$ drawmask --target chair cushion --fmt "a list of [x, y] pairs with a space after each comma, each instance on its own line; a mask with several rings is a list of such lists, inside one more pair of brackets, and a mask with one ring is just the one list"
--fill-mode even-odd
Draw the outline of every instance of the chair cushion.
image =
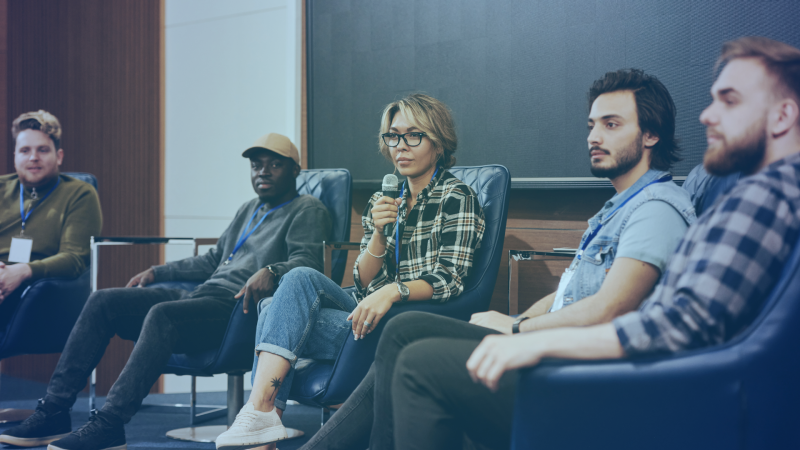
[[[331, 241], [348, 241], [350, 237], [351, 193], [352, 183], [350, 173], [345, 169], [312, 169], [302, 171], [297, 179], [297, 192], [302, 195], [311, 195], [317, 198], [328, 208], [332, 221]], [[331, 279], [340, 284], [346, 270], [347, 251], [333, 251], [332, 256]]]
[[97, 180], [95, 176], [91, 174], [87, 173], [77, 172], [64, 172], [63, 175], [66, 175], [87, 183], [93, 186], [97, 191], [98, 185]]
[[22, 294], [20, 302], [0, 340], [0, 359], [16, 355], [29, 354], [57, 353], [62, 351], [68, 337], [90, 293], [90, 270], [87, 270], [76, 279], [46, 278], [38, 280], [30, 285]]
[[708, 174], [705, 170], [702, 163], [693, 169], [687, 177], [683, 185], [683, 189], [689, 193], [697, 216], [699, 216], [713, 205], [720, 196], [726, 193], [737, 183], [741, 176], [739, 172], [720, 177]]
[[329, 361], [306, 359], [300, 358], [295, 367], [296, 371], [292, 383], [290, 397], [299, 402], [308, 404], [309, 403], [315, 404], [321, 394], [325, 389], [334, 367], [334, 361]]

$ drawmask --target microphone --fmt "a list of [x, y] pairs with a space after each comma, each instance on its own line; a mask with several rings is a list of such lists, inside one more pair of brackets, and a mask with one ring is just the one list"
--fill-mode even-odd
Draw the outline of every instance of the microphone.
[[[383, 196], [389, 197], [394, 199], [398, 198], [401, 194], [398, 188], [398, 178], [393, 174], [388, 174], [384, 176], [382, 183], [382, 192]], [[383, 231], [384, 236], [391, 236], [394, 230], [394, 224], [388, 224], [384, 226]]]

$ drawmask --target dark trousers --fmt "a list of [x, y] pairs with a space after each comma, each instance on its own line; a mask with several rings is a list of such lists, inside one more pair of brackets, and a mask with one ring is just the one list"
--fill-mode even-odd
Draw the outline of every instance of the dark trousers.
[[23, 282], [19, 287], [8, 295], [0, 304], [0, 331], [7, 331], [7, 327], [10, 325], [11, 318], [21, 304], [21, 295], [30, 284], [27, 282]]
[[172, 353], [190, 353], [214, 348], [220, 344], [236, 301], [229, 291], [217, 287], [201, 285], [191, 293], [176, 289], [144, 288], [123, 288], [100, 290], [90, 296], [69, 337], [48, 387], [45, 399], [65, 408], [72, 407], [79, 391], [85, 386], [87, 378], [100, 361], [111, 338], [116, 334], [124, 339], [137, 341], [133, 351], [119, 377], [110, 390], [102, 410], [117, 416], [127, 423], [136, 412], [152, 386], [158, 378]]
[[406, 312], [388, 322], [379, 342], [375, 361], [366, 377], [344, 404], [302, 449], [362, 449], [379, 450], [394, 449], [462, 449], [465, 437], [481, 446], [500, 449], [509, 447], [517, 372], [510, 372], [501, 378], [499, 392], [493, 393], [482, 385], [473, 383], [466, 369], [466, 361], [483, 337], [498, 332], [461, 321], [427, 313]]

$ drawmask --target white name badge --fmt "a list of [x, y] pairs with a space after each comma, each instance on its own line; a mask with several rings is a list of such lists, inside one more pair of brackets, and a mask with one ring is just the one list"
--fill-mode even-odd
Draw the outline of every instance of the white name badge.
[[9, 262], [24, 263], [29, 263], [32, 251], [33, 239], [26, 237], [12, 237], [11, 246], [8, 259]]
[[548, 312], [552, 312], [560, 310], [564, 304], [564, 294], [566, 288], [570, 282], [575, 270], [567, 268], [564, 273], [561, 277], [553, 304]]

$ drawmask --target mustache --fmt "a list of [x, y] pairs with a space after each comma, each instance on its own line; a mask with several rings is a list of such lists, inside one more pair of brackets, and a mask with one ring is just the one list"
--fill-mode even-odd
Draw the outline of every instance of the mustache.
[[590, 156], [592, 151], [600, 151], [608, 155], [610, 155], [610, 153], [609, 151], [598, 146], [594, 146], [589, 149]]

